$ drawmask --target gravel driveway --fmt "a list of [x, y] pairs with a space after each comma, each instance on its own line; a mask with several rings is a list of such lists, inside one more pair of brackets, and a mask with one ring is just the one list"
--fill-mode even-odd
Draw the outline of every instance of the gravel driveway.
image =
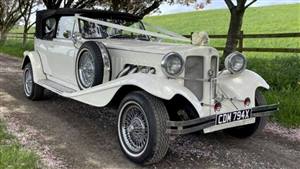
[[[40, 155], [42, 159], [42, 168], [70, 168], [74, 169], [115, 168], [142, 168], [127, 160], [121, 152], [118, 145], [116, 127], [117, 115], [114, 110], [96, 108], [47, 92], [45, 101], [33, 102], [28, 100], [23, 96], [22, 85], [22, 73], [20, 69], [21, 61], [5, 57], [0, 55], [0, 118], [4, 120], [7, 124], [9, 131], [15, 135], [25, 147], [34, 151]], [[198, 134], [193, 134], [172, 138], [170, 149], [165, 159], [158, 164], [146, 167], [149, 168], [296, 168], [300, 168], [300, 141], [299, 137], [300, 133], [300, 129], [290, 130], [284, 129], [279, 127], [274, 124], [269, 124], [266, 130], [261, 134], [246, 140], [239, 140], [226, 135], [221, 132], [206, 135]]]

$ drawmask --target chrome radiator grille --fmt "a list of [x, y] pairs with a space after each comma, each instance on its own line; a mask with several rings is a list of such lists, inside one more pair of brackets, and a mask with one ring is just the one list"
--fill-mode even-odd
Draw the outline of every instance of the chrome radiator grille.
[[199, 100], [202, 100], [203, 96], [203, 89], [204, 83], [203, 81], [199, 81], [189, 80], [190, 79], [203, 79], [204, 77], [204, 57], [198, 56], [189, 56], [188, 58], [187, 56], [185, 67], [185, 76], [186, 80], [184, 81], [184, 85], [194, 93]]
[[[212, 78], [216, 78], [218, 74], [218, 68], [219, 70], [218, 63], [218, 57], [216, 56], [212, 56], [211, 59], [211, 69], [214, 73], [212, 77]], [[212, 95], [213, 98], [216, 98], [217, 94], [216, 89], [217, 81], [215, 80], [216, 81], [212, 81], [211, 85]]]

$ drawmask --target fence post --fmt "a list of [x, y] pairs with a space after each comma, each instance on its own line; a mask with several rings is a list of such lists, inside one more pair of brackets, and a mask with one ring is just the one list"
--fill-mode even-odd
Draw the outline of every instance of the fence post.
[[240, 33], [239, 38], [239, 42], [238, 51], [242, 53], [243, 51], [243, 45], [244, 47], [243, 42], [244, 34], [243, 29]]

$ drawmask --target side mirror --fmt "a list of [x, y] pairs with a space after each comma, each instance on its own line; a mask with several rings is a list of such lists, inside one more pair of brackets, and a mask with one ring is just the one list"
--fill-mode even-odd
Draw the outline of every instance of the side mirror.
[[67, 30], [63, 33], [64, 38], [69, 39], [71, 36], [71, 31]]

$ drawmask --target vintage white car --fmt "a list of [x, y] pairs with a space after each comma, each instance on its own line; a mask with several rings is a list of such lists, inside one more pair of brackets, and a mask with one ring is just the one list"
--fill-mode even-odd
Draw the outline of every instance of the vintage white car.
[[56, 10], [46, 10], [37, 12], [36, 26], [35, 51], [25, 51], [22, 68], [24, 72], [24, 92], [27, 98], [34, 100], [42, 99], [44, 88], [60, 95], [69, 98], [97, 107], [109, 106], [118, 108], [119, 116], [117, 130], [121, 149], [130, 160], [140, 164], [150, 164], [160, 161], [167, 153], [170, 135], [185, 134], [201, 131], [207, 133], [223, 130], [230, 135], [240, 138], [245, 138], [252, 135], [263, 128], [266, 122], [266, 118], [278, 109], [278, 104], [268, 105], [259, 89], [269, 89], [269, 86], [264, 79], [254, 72], [246, 69], [247, 61], [243, 54], [235, 52], [227, 56], [225, 63], [226, 69], [219, 71], [219, 54], [217, 50], [207, 45], [208, 36], [194, 36], [192, 45], [190, 39], [157, 27], [151, 27], [152, 32], [146, 30], [141, 18], [129, 14], [94, 10], [60, 9]]

